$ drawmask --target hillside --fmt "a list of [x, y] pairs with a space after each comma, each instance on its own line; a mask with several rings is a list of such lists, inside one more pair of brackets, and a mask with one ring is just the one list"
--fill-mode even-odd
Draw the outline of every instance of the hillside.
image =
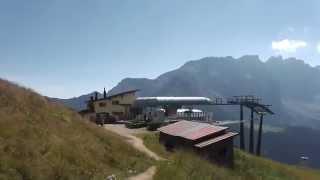
[[285, 180], [315, 180], [320, 179], [320, 172], [318, 171], [309, 169], [304, 167], [292, 166], [279, 163], [266, 159], [250, 155], [239, 150], [235, 150], [235, 164], [234, 169], [228, 169], [214, 165], [194, 154], [194, 153], [183, 150], [179, 150], [174, 152], [167, 152], [162, 145], [158, 144], [158, 134], [149, 134], [145, 135], [140, 135], [147, 147], [168, 160], [169, 161], [161, 161], [157, 163], [157, 171], [154, 178], [156, 180], [172, 180], [199, 179], [203, 180], [220, 179], [222, 180], [227, 179], [250, 180], [258, 180], [270, 179], [274, 180], [278, 179]]
[[138, 173], [148, 168], [152, 162], [149, 158], [134, 149], [122, 140], [123, 138], [87, 122], [74, 112], [60, 105], [50, 102], [45, 98], [35, 93], [28, 89], [20, 87], [4, 80], [0, 80], [0, 179], [104, 179], [109, 175], [114, 174], [121, 179], [130, 175], [129, 170], [134, 170]]

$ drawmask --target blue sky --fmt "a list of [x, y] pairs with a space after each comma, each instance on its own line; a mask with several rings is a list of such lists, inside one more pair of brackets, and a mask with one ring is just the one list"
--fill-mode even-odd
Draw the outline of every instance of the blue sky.
[[264, 60], [271, 56], [279, 55], [304, 59], [309, 64], [316, 65], [320, 64], [320, 1], [316, 0], [297, 1], [293, 0], [199, 0], [163, 0], [159, 1], [147, 0], [42, 0], [0, 0], [0, 77], [11, 80], [32, 88], [44, 95], [55, 97], [67, 98], [106, 88], [110, 89], [125, 77], [138, 77], [155, 78], [162, 73], [179, 67], [187, 61], [209, 56], [231, 56], [238, 57], [248, 54], [257, 54]]

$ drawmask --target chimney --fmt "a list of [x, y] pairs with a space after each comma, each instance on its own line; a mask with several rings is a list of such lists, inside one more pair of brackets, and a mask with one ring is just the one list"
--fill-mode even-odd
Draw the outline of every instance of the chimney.
[[95, 92], [95, 100], [98, 100], [98, 92]]
[[105, 88], [104, 89], [103, 96], [105, 100], [107, 98], [107, 94]]

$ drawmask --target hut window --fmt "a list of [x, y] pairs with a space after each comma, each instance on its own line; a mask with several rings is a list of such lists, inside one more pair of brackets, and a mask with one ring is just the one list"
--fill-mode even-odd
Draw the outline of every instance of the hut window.
[[119, 101], [112, 101], [113, 106], [114, 105], [118, 105], [119, 103]]
[[100, 102], [99, 105], [101, 107], [105, 107], [106, 105], [106, 103], [104, 102]]

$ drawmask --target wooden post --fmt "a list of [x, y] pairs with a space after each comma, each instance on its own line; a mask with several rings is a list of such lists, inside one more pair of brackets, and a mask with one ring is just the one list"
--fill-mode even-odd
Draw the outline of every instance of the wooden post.
[[258, 156], [262, 155], [261, 154], [261, 148], [262, 134], [263, 119], [263, 114], [260, 114], [260, 121], [259, 125], [258, 140], [256, 150], [257, 157]]
[[253, 154], [254, 152], [254, 113], [253, 108], [251, 108], [251, 112], [250, 125], [250, 132], [249, 136], [250, 140], [249, 145], [249, 152]]
[[244, 129], [243, 114], [243, 105], [240, 105], [240, 148], [241, 150], [245, 150], [245, 146], [244, 135]]

